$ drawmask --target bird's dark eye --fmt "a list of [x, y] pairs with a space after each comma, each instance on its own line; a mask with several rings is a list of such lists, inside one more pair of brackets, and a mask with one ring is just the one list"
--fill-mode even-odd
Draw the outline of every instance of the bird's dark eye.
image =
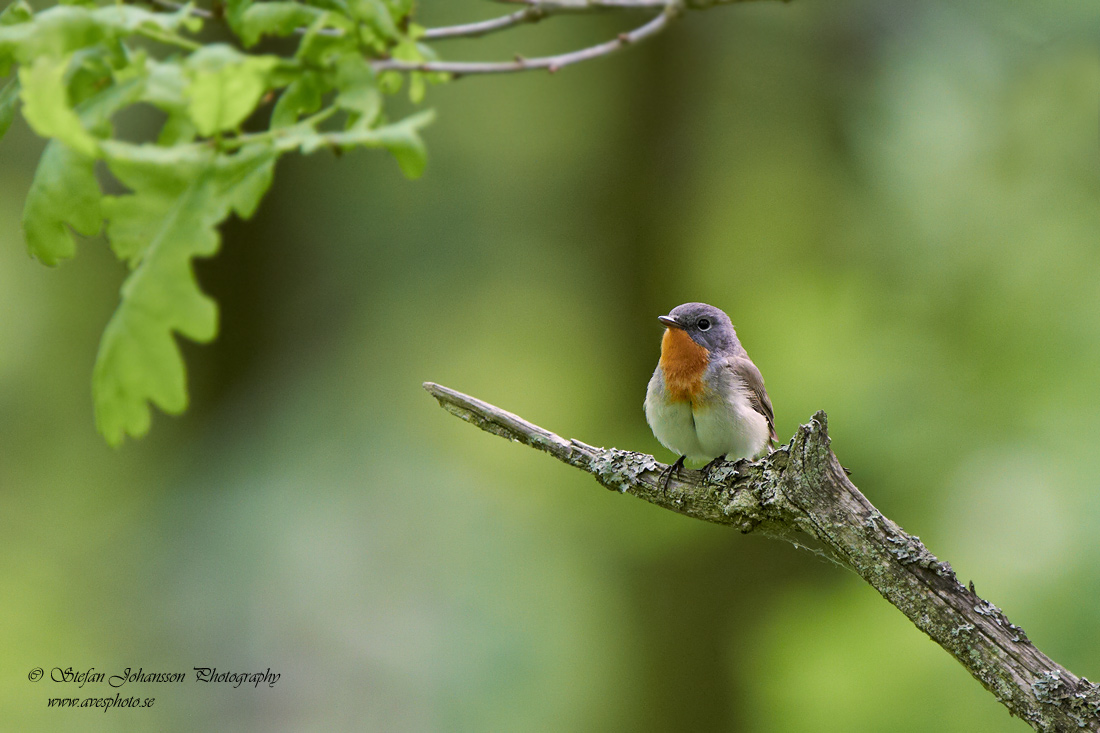
[[706, 331], [710, 329], [711, 325], [711, 321], [706, 318], [700, 318], [697, 323], [697, 328], [701, 331]]

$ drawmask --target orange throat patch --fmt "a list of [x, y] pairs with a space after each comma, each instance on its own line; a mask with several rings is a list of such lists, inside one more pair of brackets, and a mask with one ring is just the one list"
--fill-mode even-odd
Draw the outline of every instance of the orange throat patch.
[[709, 353], [705, 348], [699, 345], [683, 330], [669, 327], [663, 334], [661, 355], [659, 364], [663, 372], [666, 391], [672, 401], [689, 401], [701, 394], [704, 388], [703, 377], [709, 361]]

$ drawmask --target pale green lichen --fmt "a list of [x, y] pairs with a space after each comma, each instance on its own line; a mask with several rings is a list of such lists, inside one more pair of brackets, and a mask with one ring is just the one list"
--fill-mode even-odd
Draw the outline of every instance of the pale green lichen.
[[1054, 706], [1073, 721], [1078, 727], [1096, 730], [1100, 727], [1100, 687], [1084, 678], [1079, 679], [1076, 685], [1067, 684], [1060, 670], [1049, 670], [1031, 684], [1037, 700], [1041, 703]]
[[728, 498], [721, 506], [722, 513], [728, 517], [743, 517], [758, 522], [763, 520], [764, 516], [759, 499], [754, 491], [750, 490], [732, 491]]
[[1013, 633], [1012, 640], [1016, 642], [1025, 642], [1029, 641], [1025, 631], [1020, 627], [1010, 622], [1001, 609], [988, 601], [980, 598], [980, 603], [974, 606], [975, 613], [990, 618], [997, 624]]
[[603, 486], [609, 489], [625, 493], [641, 482], [641, 476], [648, 472], [658, 472], [660, 465], [651, 455], [611, 448], [598, 453], [590, 462], [589, 468]]
[[968, 634], [974, 630], [975, 626], [969, 623], [962, 623], [951, 630], [951, 636], [957, 637], [961, 634]]
[[905, 532], [877, 512], [868, 515], [862, 524], [869, 529], [880, 531], [890, 544], [889, 551], [902, 565], [915, 565], [930, 570], [943, 577], [955, 579], [955, 573], [949, 563], [941, 561], [923, 545], [919, 537]]
[[744, 460], [740, 460], [735, 462], [721, 461], [704, 474], [705, 484], [722, 488], [727, 487], [742, 476], [742, 471], [750, 463]]

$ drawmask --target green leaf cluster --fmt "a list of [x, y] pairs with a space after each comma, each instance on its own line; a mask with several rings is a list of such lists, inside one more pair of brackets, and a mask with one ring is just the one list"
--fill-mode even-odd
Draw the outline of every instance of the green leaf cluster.
[[[386, 148], [410, 179], [422, 174], [427, 156], [419, 132], [432, 118], [426, 110], [392, 122], [385, 113], [385, 97], [401, 89], [404, 78], [395, 72], [375, 73], [371, 61], [380, 58], [427, 59], [431, 51], [417, 42], [411, 0], [319, 0], [260, 2], [229, 0], [214, 15], [230, 29], [237, 43], [203, 43], [195, 38], [203, 24], [190, 5], [163, 11], [89, 1], [58, 5], [37, 13], [23, 0], [15, 0], [0, 13], [0, 138], [19, 112], [31, 130], [48, 140], [24, 205], [23, 228], [29, 253], [48, 266], [75, 256], [75, 233], [90, 237], [104, 232], [113, 252], [128, 268], [117, 309], [104, 330], [91, 383], [98, 428], [112, 446], [149, 431], [152, 403], [167, 413], [180, 413], [187, 405], [185, 368], [175, 335], [209, 342], [217, 333], [217, 305], [198, 288], [192, 260], [214, 255], [219, 247], [218, 225], [232, 214], [246, 219], [254, 213], [271, 184], [278, 156], [290, 152]], [[119, 140], [111, 123], [115, 115], [136, 104], [159, 109], [163, 121], [152, 140]], [[266, 36], [298, 38], [294, 52], [285, 56], [255, 51]], [[422, 101], [426, 83], [446, 80], [438, 75], [411, 74], [408, 92], [414, 104]], [[129, 191], [122, 196], [105, 196], [100, 179], [105, 171]]]

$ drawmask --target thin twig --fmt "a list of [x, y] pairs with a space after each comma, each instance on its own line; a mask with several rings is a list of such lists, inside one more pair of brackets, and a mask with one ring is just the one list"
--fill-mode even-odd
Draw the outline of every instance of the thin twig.
[[537, 5], [533, 5], [526, 8], [504, 16], [484, 21], [470, 23], [466, 24], [426, 29], [420, 38], [424, 40], [441, 40], [455, 38], [470, 38], [483, 36], [490, 33], [510, 28], [520, 24], [537, 22], [549, 16], [549, 11]]
[[[652, 9], [662, 8], [669, 4], [666, 0], [599, 0], [579, 2], [575, 0], [525, 0], [523, 9], [497, 18], [464, 24], [427, 28], [419, 38], [423, 40], [440, 40], [478, 37], [527, 23], [535, 23], [554, 14], [595, 10]], [[177, 11], [186, 5], [170, 0], [148, 0], [154, 4], [167, 9]], [[216, 19], [215, 14], [209, 10], [192, 6], [189, 11], [191, 15], [205, 19]], [[343, 34], [343, 30], [326, 28], [320, 31], [320, 35], [338, 37]], [[304, 27], [294, 29], [295, 34], [302, 35], [309, 30]]]
[[667, 0], [495, 0], [505, 4], [518, 4], [550, 10], [582, 12], [605, 9], [610, 10], [639, 9], [659, 9], [668, 5]]
[[[448, 73], [457, 76], [476, 74], [495, 74], [545, 69], [553, 73], [567, 66], [607, 55], [655, 35], [663, 30], [683, 11], [685, 4], [700, 0], [500, 0], [504, 2], [523, 4], [525, 8], [510, 14], [485, 21], [426, 29], [420, 38], [424, 40], [439, 40], [476, 37], [511, 28], [521, 24], [538, 22], [552, 14], [602, 10], [661, 9], [660, 13], [643, 25], [606, 42], [567, 53], [529, 59], [519, 55], [511, 62], [488, 62], [408, 61], [393, 59], [372, 59], [371, 64], [376, 71], [426, 72]], [[177, 11], [186, 6], [171, 0], [149, 0], [158, 6]], [[218, 18], [212, 11], [191, 6], [189, 11], [192, 15], [206, 19]], [[338, 37], [344, 33], [340, 29], [324, 28], [316, 32], [320, 35]], [[295, 34], [307, 33], [307, 28], [296, 28]]]
[[670, 5], [669, 0], [496, 0], [513, 4], [522, 4], [526, 6], [523, 10], [489, 20], [459, 25], [426, 29], [421, 38], [425, 40], [434, 40], [477, 37], [526, 23], [534, 23], [554, 15], [605, 10], [651, 10], [664, 9]]
[[821, 544], [831, 557], [855, 572], [956, 659], [1013, 714], [1044, 732], [1100, 731], [1100, 687], [1069, 672], [1035, 647], [1021, 628], [1011, 623], [1001, 610], [960, 583], [950, 565], [937, 559], [921, 542], [878, 511], [850, 481], [830, 447], [825, 413], [819, 411], [789, 442], [758, 462], [720, 463], [709, 472], [680, 470], [664, 491], [660, 478], [668, 467], [647, 454], [595, 447], [562, 437], [492, 405], [437, 384], [425, 383], [424, 387], [448, 411], [486, 431], [546, 451], [558, 459], [593, 475], [601, 485], [691, 517], [798, 543], [807, 536]]
[[553, 73], [567, 66], [607, 55], [657, 34], [666, 28], [682, 9], [682, 4], [677, 0], [670, 0], [663, 4], [664, 10], [644, 25], [626, 33], [621, 34], [613, 40], [575, 51], [546, 57], [526, 58], [519, 56], [512, 62], [413, 62], [391, 59], [372, 61], [372, 67], [378, 71], [431, 72], [448, 73], [458, 75], [507, 73], [544, 69]]
[[[660, 33], [686, 8], [706, 8], [714, 5], [738, 3], [747, 0], [496, 0], [508, 4], [523, 4], [523, 9], [497, 18], [470, 23], [426, 29], [419, 38], [427, 41], [478, 37], [526, 23], [533, 23], [558, 13], [579, 13], [604, 10], [662, 10], [645, 24], [608, 41], [578, 50], [550, 56], [530, 58], [517, 54], [514, 60], [501, 62], [413, 61], [389, 58], [370, 60], [371, 66], [377, 71], [420, 72], [452, 74], [456, 77], [465, 75], [510, 73], [545, 69], [553, 73], [567, 66], [610, 54]], [[186, 7], [192, 15], [206, 19], [223, 17], [209, 10], [183, 5], [173, 0], [148, 0], [158, 6], [177, 11]], [[324, 28], [314, 31], [320, 36], [341, 37], [344, 31], [334, 28]], [[300, 34], [308, 33], [308, 28], [296, 28], [294, 32]]]
[[[494, 0], [496, 2], [508, 5], [517, 5], [538, 6], [548, 9], [565, 12], [586, 12], [597, 10], [658, 9], [667, 5], [666, 0]], [[751, 0], [684, 0], [684, 6], [688, 9], [705, 9], [720, 5], [740, 4]]]

